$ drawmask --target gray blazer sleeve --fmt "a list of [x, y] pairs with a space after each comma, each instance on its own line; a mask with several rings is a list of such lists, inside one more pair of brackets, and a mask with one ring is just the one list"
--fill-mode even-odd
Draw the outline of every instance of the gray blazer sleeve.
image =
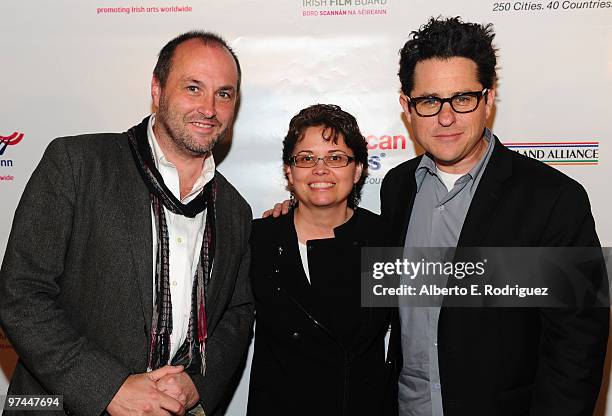
[[61, 139], [51, 143], [27, 185], [17, 209], [0, 273], [0, 322], [25, 367], [49, 393], [63, 395], [65, 408], [74, 413], [92, 415], [101, 414], [130, 372], [115, 358], [101, 349], [73, 327], [70, 314], [63, 308], [61, 283], [65, 268], [65, 259], [71, 247], [74, 212], [79, 197], [75, 165], [75, 150]]

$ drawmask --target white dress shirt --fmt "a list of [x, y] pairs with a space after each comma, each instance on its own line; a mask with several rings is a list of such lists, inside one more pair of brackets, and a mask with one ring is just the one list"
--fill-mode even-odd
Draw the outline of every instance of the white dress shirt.
[[[191, 218], [174, 213], [163, 207], [168, 229], [169, 255], [169, 273], [172, 313], [173, 330], [170, 339], [170, 361], [186, 339], [191, 309], [191, 302], [193, 281], [200, 256], [201, 248], [205, 226], [206, 210]], [[180, 199], [179, 174], [176, 166], [166, 158], [154, 135], [153, 128], [155, 121], [155, 114], [151, 114], [147, 130], [148, 139], [156, 166], [161, 175], [167, 188], [184, 204], [193, 200], [208, 182], [213, 178], [215, 171], [215, 163], [211, 153], [204, 161], [202, 171], [189, 194]], [[155, 220], [152, 212], [153, 248], [153, 303], [155, 303], [155, 268], [157, 252], [157, 236]]]

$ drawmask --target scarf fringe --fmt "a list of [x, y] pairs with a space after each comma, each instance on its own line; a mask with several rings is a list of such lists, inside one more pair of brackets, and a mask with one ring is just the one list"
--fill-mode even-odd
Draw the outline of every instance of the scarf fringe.
[[148, 143], [147, 133], [148, 117], [141, 124], [127, 131], [129, 145], [139, 172], [150, 192], [157, 233], [157, 248], [155, 300], [152, 321], [148, 366], [150, 371], [168, 364], [170, 360], [172, 325], [172, 307], [169, 278], [169, 254], [168, 230], [164, 211], [164, 207], [173, 213], [192, 218], [206, 209], [206, 217], [204, 235], [200, 252], [200, 260], [197, 267], [192, 294], [192, 305], [187, 338], [172, 361], [174, 365], [184, 364], [186, 370], [194, 370], [199, 365], [201, 373], [205, 374], [205, 348], [207, 340], [206, 297], [215, 251], [215, 205], [217, 186], [214, 178], [207, 184], [199, 195], [186, 205], [182, 204], [166, 186], [154, 163], [152, 153]]

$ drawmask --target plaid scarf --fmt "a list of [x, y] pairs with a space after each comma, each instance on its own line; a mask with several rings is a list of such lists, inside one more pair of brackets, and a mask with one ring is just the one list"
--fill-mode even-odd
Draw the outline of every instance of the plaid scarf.
[[166, 186], [154, 162], [147, 135], [148, 117], [140, 124], [127, 131], [129, 145], [139, 172], [150, 192], [151, 204], [156, 226], [157, 240], [155, 274], [155, 299], [151, 329], [151, 338], [148, 365], [150, 371], [170, 363], [170, 337], [173, 329], [169, 269], [170, 256], [168, 230], [164, 211], [164, 207], [174, 213], [192, 218], [206, 209], [206, 216], [204, 233], [199, 260], [193, 282], [191, 308], [187, 337], [175, 355], [170, 364], [184, 366], [186, 371], [193, 374], [205, 372], [205, 350], [207, 331], [205, 306], [207, 289], [210, 278], [215, 249], [215, 203], [217, 188], [214, 177], [195, 198], [187, 204], [182, 204]]

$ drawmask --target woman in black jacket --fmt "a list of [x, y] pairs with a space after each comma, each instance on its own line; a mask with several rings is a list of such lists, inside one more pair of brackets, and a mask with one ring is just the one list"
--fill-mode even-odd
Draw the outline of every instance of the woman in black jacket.
[[385, 358], [384, 338], [389, 327], [392, 311], [384, 308], [362, 308], [360, 302], [360, 250], [366, 246], [383, 246], [389, 233], [387, 227], [377, 215], [356, 206], [367, 169], [367, 143], [361, 134], [354, 117], [335, 106], [318, 104], [304, 109], [291, 120], [288, 133], [283, 143], [283, 162], [289, 190], [298, 203], [287, 216], [254, 220], [251, 239], [252, 255], [251, 280], [256, 303], [256, 323], [255, 346], [250, 383], [248, 415], [318, 416], [327, 415], [372, 415], [393, 414], [396, 410], [395, 384], [390, 357]]

